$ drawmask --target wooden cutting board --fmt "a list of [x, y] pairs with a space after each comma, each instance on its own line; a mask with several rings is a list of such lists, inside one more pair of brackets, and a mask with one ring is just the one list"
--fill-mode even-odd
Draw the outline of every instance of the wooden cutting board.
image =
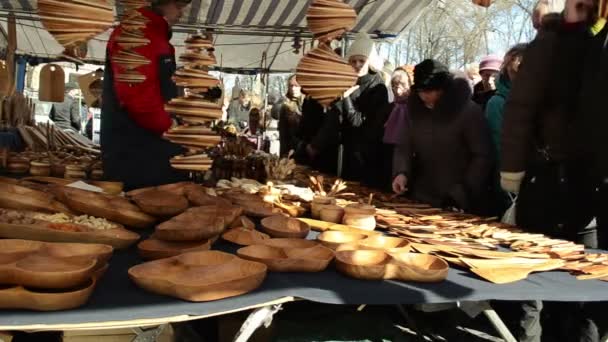
[[39, 100], [47, 102], [64, 102], [65, 84], [65, 75], [63, 70], [60, 66], [53, 64], [48, 64], [41, 68], [40, 77]]

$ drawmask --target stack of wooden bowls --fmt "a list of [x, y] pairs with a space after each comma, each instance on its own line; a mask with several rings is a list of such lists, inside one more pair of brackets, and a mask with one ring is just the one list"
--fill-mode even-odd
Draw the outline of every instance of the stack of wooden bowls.
[[308, 9], [307, 16], [308, 25], [314, 36], [319, 42], [319, 46], [311, 51], [302, 58], [297, 68], [297, 79], [306, 94], [319, 102], [322, 106], [327, 107], [337, 98], [341, 96], [345, 91], [355, 85], [358, 77], [356, 72], [348, 63], [332, 50], [330, 46], [332, 40], [340, 37], [353, 28], [356, 22], [356, 13], [352, 7], [341, 0], [314, 0]]
[[62, 1], [50, 0], [38, 0], [38, 13], [42, 23], [48, 31], [65, 49], [63, 53], [64, 57], [79, 62], [86, 57], [88, 40], [103, 32], [112, 26], [114, 22], [113, 4], [106, 0], [91, 0], [87, 1], [69, 0]]
[[121, 21], [120, 32], [116, 40], [117, 44], [123, 49], [111, 57], [112, 61], [121, 67], [121, 72], [117, 73], [116, 78], [119, 82], [134, 83], [141, 83], [145, 81], [146, 77], [135, 69], [150, 63], [147, 58], [132, 50], [150, 43], [149, 39], [145, 38], [144, 30], [149, 20], [138, 11], [131, 10], [128, 15], [125, 15]]
[[171, 158], [171, 166], [177, 169], [195, 172], [204, 172], [210, 169], [212, 165], [212, 159], [205, 153], [206, 149], [214, 147], [221, 142], [221, 137], [209, 128], [210, 123], [222, 117], [222, 105], [209, 99], [206, 95], [210, 89], [219, 85], [220, 81], [209, 74], [209, 66], [216, 63], [212, 41], [210, 36], [193, 35], [186, 40], [186, 51], [178, 59], [185, 64], [175, 73], [174, 80], [178, 86], [185, 87], [187, 95], [172, 100], [164, 107], [167, 111], [179, 117], [185, 125], [173, 128], [166, 133], [164, 137], [172, 142], [186, 147], [189, 151], [187, 155]]

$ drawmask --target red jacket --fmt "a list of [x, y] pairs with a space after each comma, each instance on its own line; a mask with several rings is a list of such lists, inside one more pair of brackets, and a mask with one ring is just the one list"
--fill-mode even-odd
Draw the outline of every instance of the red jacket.
[[[137, 10], [149, 20], [144, 32], [146, 38], [151, 42], [147, 45], [132, 49], [132, 51], [140, 54], [150, 60], [150, 64], [139, 67], [135, 70], [147, 77], [143, 83], [127, 83], [114, 80], [114, 89], [121, 106], [129, 113], [129, 117], [139, 126], [161, 135], [171, 127], [171, 118], [164, 108], [165, 100], [162, 95], [161, 88], [161, 83], [167, 80], [162, 80], [160, 74], [162, 59], [169, 56], [174, 60], [175, 50], [170, 41], [170, 27], [163, 17], [145, 8]], [[123, 29], [119, 25], [113, 32], [108, 42], [109, 59], [122, 49], [115, 41]], [[111, 61], [111, 65], [114, 75], [118, 75], [126, 69]]]

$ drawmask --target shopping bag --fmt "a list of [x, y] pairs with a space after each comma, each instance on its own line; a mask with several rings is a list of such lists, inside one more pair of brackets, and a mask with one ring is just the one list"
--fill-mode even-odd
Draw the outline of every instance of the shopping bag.
[[508, 194], [511, 200], [511, 205], [507, 210], [503, 216], [501, 222], [507, 224], [512, 225], [516, 225], [516, 212], [517, 196], [512, 194]]

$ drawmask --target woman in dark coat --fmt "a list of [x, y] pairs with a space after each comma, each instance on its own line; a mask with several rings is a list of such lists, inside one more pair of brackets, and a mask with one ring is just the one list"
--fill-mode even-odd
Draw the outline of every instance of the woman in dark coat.
[[488, 184], [493, 164], [491, 139], [488, 126], [479, 106], [472, 102], [470, 86], [465, 78], [456, 77], [442, 64], [433, 60], [426, 60], [415, 67], [413, 93], [409, 98], [408, 106], [410, 121], [409, 135], [395, 148], [393, 169], [396, 176], [393, 182], [393, 191], [401, 194], [408, 191], [412, 199], [436, 206], [457, 208], [468, 212], [477, 213], [483, 212], [484, 199], [487, 195]]
[[[382, 150], [386, 148], [382, 141], [387, 114], [384, 109], [388, 103], [388, 91], [380, 72], [376, 71], [370, 64], [371, 58], [375, 52], [373, 42], [367, 34], [360, 34], [349, 49], [347, 56], [351, 65], [359, 75], [357, 84], [345, 92], [342, 99], [333, 103], [327, 111], [322, 116], [322, 124], [316, 135], [306, 147], [307, 154], [313, 159], [318, 159], [321, 154], [327, 155], [326, 151], [333, 152], [337, 142], [341, 142], [344, 148], [342, 160], [342, 177], [348, 180], [362, 182], [372, 187], [383, 188], [387, 186], [381, 165], [382, 161]], [[304, 108], [304, 116], [308, 115]]]

